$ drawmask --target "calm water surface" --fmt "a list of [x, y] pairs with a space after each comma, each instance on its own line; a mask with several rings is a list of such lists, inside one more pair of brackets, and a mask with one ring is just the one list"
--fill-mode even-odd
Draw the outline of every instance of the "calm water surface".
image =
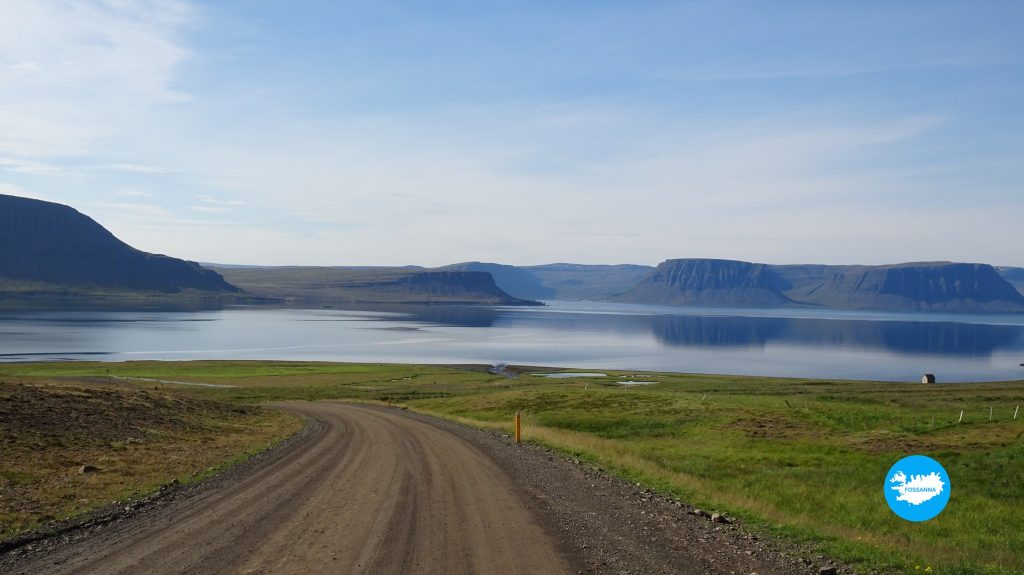
[[591, 368], [887, 380], [919, 380], [923, 372], [933, 372], [944, 382], [1023, 379], [1024, 371], [1024, 316], [998, 315], [894, 314], [831, 311], [710, 309], [610, 304], [552, 302], [545, 308], [430, 306], [364, 306], [358, 309], [289, 309], [243, 308], [203, 311], [0, 311], [0, 361], [187, 359], [266, 359], [376, 362], [503, 363]]

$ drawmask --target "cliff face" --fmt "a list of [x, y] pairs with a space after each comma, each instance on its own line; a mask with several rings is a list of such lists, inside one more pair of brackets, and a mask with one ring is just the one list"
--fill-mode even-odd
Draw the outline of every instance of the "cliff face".
[[1024, 311], [1024, 297], [990, 265], [940, 262], [877, 266], [823, 267], [821, 277], [804, 284], [787, 292], [788, 296], [797, 301], [830, 307], [919, 311], [977, 312]]
[[72, 286], [93, 286], [145, 291], [176, 292], [185, 289], [225, 292], [238, 291], [218, 274], [194, 263], [162, 255], [151, 254], [134, 249], [118, 239], [92, 219], [65, 205], [0, 194], [0, 278]]
[[[423, 295], [432, 299], [469, 300], [483, 299], [506, 304], [517, 304], [526, 303], [524, 300], [511, 296], [497, 286], [491, 273], [480, 271], [420, 271], [397, 277], [390, 285], [394, 285], [397, 289]], [[386, 289], [389, 284], [379, 284], [380, 289]]]
[[1024, 293], [1024, 268], [1006, 267], [1000, 267], [996, 269], [1004, 279], [1016, 288], [1019, 292]]
[[776, 266], [724, 260], [668, 260], [660, 265], [634, 289], [626, 293], [619, 301], [655, 304], [713, 305], [749, 307], [772, 306], [798, 306], [897, 311], [992, 312], [1024, 312], [1024, 297], [991, 266], [984, 264], [950, 263], [914, 263], [880, 266], [848, 266], [802, 265]]
[[634, 288], [616, 299], [617, 301], [637, 303], [715, 306], [738, 306], [743, 307], [788, 305], [794, 303], [781, 292], [789, 286], [768, 265], [739, 261], [707, 259], [676, 259], [663, 262]]

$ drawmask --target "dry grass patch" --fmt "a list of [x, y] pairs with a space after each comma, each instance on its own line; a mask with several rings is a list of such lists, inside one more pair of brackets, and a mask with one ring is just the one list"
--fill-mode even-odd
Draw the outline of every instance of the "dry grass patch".
[[138, 388], [34, 381], [30, 383], [0, 381], [0, 541], [52, 521], [78, 515], [124, 497], [149, 492], [174, 479], [188, 482], [246, 454], [256, 452], [300, 429], [301, 420], [291, 415], [275, 411]]

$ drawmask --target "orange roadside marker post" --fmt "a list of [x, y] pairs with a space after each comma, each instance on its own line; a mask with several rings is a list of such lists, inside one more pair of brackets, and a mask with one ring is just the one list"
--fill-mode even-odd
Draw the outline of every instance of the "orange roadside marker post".
[[521, 412], [517, 410], [515, 416], [515, 431], [514, 435], [516, 444], [521, 442]]

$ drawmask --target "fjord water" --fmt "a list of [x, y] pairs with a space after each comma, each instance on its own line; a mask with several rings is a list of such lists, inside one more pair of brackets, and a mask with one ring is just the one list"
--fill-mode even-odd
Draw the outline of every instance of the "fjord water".
[[0, 361], [188, 359], [256, 359], [423, 363], [501, 363], [588, 368], [903, 381], [919, 381], [922, 373], [936, 373], [940, 382], [1024, 379], [1024, 315], [899, 314], [831, 311], [688, 308], [616, 304], [551, 302], [545, 307], [365, 306], [349, 309], [291, 309], [237, 308], [190, 311], [0, 311]]

